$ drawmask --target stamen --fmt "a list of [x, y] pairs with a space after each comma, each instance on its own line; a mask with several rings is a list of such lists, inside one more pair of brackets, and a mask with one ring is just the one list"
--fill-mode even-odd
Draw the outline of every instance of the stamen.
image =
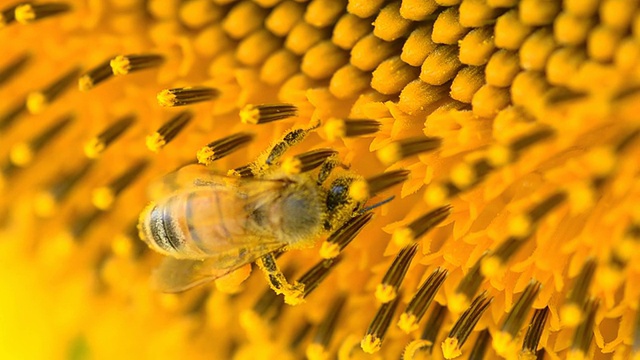
[[487, 256], [484, 253], [473, 266], [468, 271], [466, 275], [462, 278], [451, 299], [449, 299], [448, 304], [449, 309], [455, 314], [459, 313], [466, 309], [470, 306], [470, 302], [472, 298], [476, 293], [484, 280], [484, 277], [481, 272], [481, 266], [483, 259]]
[[93, 164], [92, 162], [87, 162], [75, 170], [61, 174], [62, 175], [47, 186], [47, 190], [40, 193], [36, 196], [34, 205], [35, 213], [42, 218], [52, 216], [55, 212], [57, 204], [61, 203], [80, 180], [84, 178], [91, 168]]
[[251, 165], [245, 165], [228, 171], [228, 176], [235, 177], [242, 177], [240, 178], [247, 177], [252, 177], [254, 176]]
[[[5, 66], [4, 68], [0, 69], [0, 85], [10, 80], [20, 73], [29, 61], [32, 55], [26, 53], [14, 60]], [[3, 13], [0, 13], [0, 28], [2, 28], [2, 19]]]
[[205, 87], [185, 87], [183, 88], [176, 88], [163, 90], [157, 94], [157, 100], [159, 105], [163, 107], [171, 107], [188, 105], [200, 102], [211, 100], [217, 97], [221, 93], [217, 89]]
[[26, 4], [18, 5], [15, 9], [15, 20], [22, 24], [28, 24], [32, 22], [63, 13], [71, 10], [71, 6], [66, 3], [44, 3], [40, 4]]
[[418, 244], [413, 244], [413, 245], [403, 248], [398, 254], [384, 276], [381, 282], [376, 289], [375, 295], [378, 300], [383, 303], [388, 303], [396, 298], [400, 287], [413, 258], [417, 252]]
[[4, 9], [0, 10], [0, 30], [4, 27], [9, 25], [15, 21], [15, 9], [19, 6], [24, 5], [24, 3], [15, 3], [17, 4], [10, 5]]
[[226, 156], [239, 149], [247, 145], [254, 137], [254, 135], [250, 133], [237, 133], [212, 142], [198, 151], [197, 156], [198, 163], [206, 165], [210, 165], [215, 161]]
[[458, 194], [462, 192], [462, 189], [458, 188], [450, 181], [446, 181], [442, 183], [434, 183], [430, 185], [425, 192], [424, 199], [427, 204], [431, 206], [442, 206], [446, 204], [449, 199]]
[[105, 151], [108, 146], [112, 143], [132, 125], [135, 119], [135, 115], [128, 115], [115, 122], [97, 136], [86, 143], [84, 147], [84, 151], [86, 156], [91, 159], [96, 159]]
[[305, 298], [321, 283], [335, 266], [340, 262], [340, 258], [337, 257], [332, 259], [324, 259], [317, 264], [300, 277], [295, 283], [299, 284], [303, 286], [303, 291], [290, 294], [285, 294], [285, 303], [292, 305], [297, 305], [303, 303]]
[[492, 343], [494, 349], [498, 355], [507, 358], [513, 358], [517, 357], [518, 346], [515, 340], [517, 334], [521, 328], [526, 316], [530, 309], [541, 288], [541, 284], [533, 279], [525, 289], [516, 302], [510, 311], [503, 323], [500, 331], [495, 334]]
[[293, 350], [296, 350], [301, 344], [305, 339], [310, 332], [312, 325], [309, 321], [305, 321], [303, 325], [296, 330], [290, 343], [289, 344], [289, 348]]
[[394, 142], [388, 145], [377, 152], [378, 159], [384, 164], [388, 166], [410, 156], [435, 150], [439, 148], [442, 142], [442, 139], [435, 137], [415, 137]]
[[461, 163], [453, 168], [451, 174], [451, 182], [458, 188], [463, 191], [468, 189], [482, 181], [493, 168], [486, 159], [480, 159], [470, 164], [466, 163]]
[[635, 320], [633, 326], [633, 333], [632, 352], [636, 357], [640, 352], [640, 311], [637, 310]]
[[508, 232], [515, 237], [524, 238], [529, 236], [534, 231], [535, 227], [540, 220], [554, 209], [565, 201], [568, 197], [567, 193], [559, 191], [551, 195], [529, 210], [527, 214], [520, 215], [510, 219]]
[[587, 301], [584, 307], [584, 311], [587, 315], [576, 329], [574, 335], [571, 347], [567, 355], [567, 359], [572, 360], [577, 360], [586, 359], [593, 339], [593, 328], [595, 317], [599, 304], [599, 299], [592, 298]]
[[421, 358], [417, 356], [419, 351], [423, 351], [430, 355], [433, 351], [434, 346], [438, 333], [439, 333], [446, 315], [447, 311], [446, 307], [436, 303], [427, 321], [420, 339], [413, 341], [406, 346], [403, 355], [403, 360], [410, 360]]
[[34, 157], [43, 147], [49, 143], [74, 119], [74, 115], [65, 115], [54, 122], [54, 124], [45, 129], [42, 133], [29, 141], [19, 143], [13, 146], [10, 151], [9, 157], [12, 163], [17, 166], [24, 167], [28, 165], [32, 162]]
[[285, 173], [290, 175], [304, 173], [312, 170], [322, 165], [328, 158], [337, 154], [337, 151], [330, 149], [316, 149], [300, 154], [288, 158], [283, 161], [281, 167]]
[[110, 66], [114, 76], [124, 75], [141, 70], [157, 67], [164, 62], [164, 58], [162, 55], [152, 54], [148, 54], [144, 55], [120, 55], [110, 60]]
[[439, 289], [444, 282], [448, 275], [447, 269], [437, 268], [425, 281], [420, 287], [410, 301], [405, 310], [401, 315], [398, 325], [406, 334], [418, 329], [418, 325]]
[[400, 300], [400, 297], [396, 297], [396, 299], [390, 302], [382, 304], [379, 309], [374, 318], [370, 324], [364, 337], [361, 341], [361, 347], [363, 351], [369, 354], [373, 354], [380, 350], [381, 346], [394, 314], [396, 308]]
[[297, 116], [297, 106], [290, 104], [268, 104], [256, 105], [248, 104], [240, 112], [241, 122], [249, 124], [263, 124], [292, 117]]
[[148, 149], [156, 153], [177, 136], [184, 127], [189, 123], [193, 116], [193, 112], [185, 111], [178, 114], [169, 120], [164, 124], [154, 133], [146, 137], [146, 145]]
[[102, 212], [95, 210], [89, 212], [82, 215], [76, 217], [70, 229], [70, 234], [74, 240], [78, 241], [82, 238], [95, 222], [102, 214]]
[[490, 254], [483, 259], [481, 265], [481, 271], [484, 277], [493, 278], [504, 273], [505, 265], [509, 260], [522, 246], [527, 238], [520, 238], [511, 236], [503, 242]]
[[447, 205], [435, 209], [418, 218], [411, 222], [408, 226], [399, 228], [395, 230], [392, 236], [392, 241], [399, 246], [406, 246], [417, 241], [429, 231], [433, 229], [448, 217], [451, 212], [451, 205]]
[[92, 193], [92, 202], [97, 209], [101, 210], [108, 210], [112, 205], [118, 195], [139, 177], [149, 164], [148, 160], [140, 160], [135, 163], [126, 171], [107, 185], [94, 189]]
[[451, 330], [448, 336], [441, 345], [445, 359], [452, 359], [462, 355], [461, 349], [475, 326], [491, 303], [494, 298], [487, 298], [486, 293], [482, 293], [474, 299], [470, 306], [460, 317]]
[[410, 172], [407, 170], [394, 170], [396, 171], [391, 171], [362, 180], [357, 180], [350, 186], [349, 193], [350, 196], [357, 201], [364, 201], [369, 198], [373, 197], [379, 193], [397, 184], [399, 184], [407, 180]]
[[27, 108], [31, 114], [39, 114], [52, 102], [58, 98], [63, 92], [69, 88], [69, 87], [80, 73], [80, 69], [75, 67], [43, 90], [34, 92], [28, 94], [26, 102]]
[[374, 214], [370, 212], [358, 215], [351, 219], [340, 228], [330, 235], [330, 236], [322, 245], [320, 251], [320, 256], [325, 259], [332, 259], [339, 255], [342, 250], [353, 240], [371, 219]]
[[525, 335], [520, 356], [524, 359], [536, 359], [536, 356], [541, 336], [545, 328], [546, 321], [550, 312], [548, 307], [535, 310]]
[[26, 112], [26, 101], [20, 101], [12, 107], [5, 113], [0, 116], [0, 131], [4, 130], [8, 128], [17, 120], [19, 116]]
[[495, 167], [502, 167], [517, 160], [521, 152], [541, 141], [548, 139], [555, 134], [553, 130], [548, 128], [544, 128], [529, 134], [528, 134], [517, 139], [506, 147], [498, 145], [491, 147], [489, 150], [487, 159], [490, 164]]
[[149, 247], [145, 245], [145, 243], [139, 239], [138, 221], [137, 219], [131, 222], [129, 226], [126, 227], [126, 230], [118, 234], [111, 243], [111, 250], [113, 254], [119, 257], [134, 259], [138, 259], [149, 251]]
[[571, 327], [577, 326], [583, 319], [584, 312], [583, 312], [585, 301], [588, 297], [588, 291], [591, 284], [596, 267], [596, 263], [594, 259], [589, 259], [584, 264], [578, 276], [575, 278], [573, 286], [565, 304], [560, 309], [560, 318], [564, 326]]
[[79, 78], [78, 82], [78, 86], [79, 90], [85, 92], [90, 90], [102, 82], [108, 79], [113, 76], [113, 72], [111, 68], [110, 61], [112, 60], [106, 60], [106, 61], [84, 74]]
[[333, 305], [319, 325], [315, 334], [311, 342], [306, 349], [306, 355], [309, 360], [315, 360], [328, 359], [329, 357], [328, 349], [336, 328], [339, 318], [340, 313], [346, 301], [346, 296], [341, 296], [335, 300]]
[[473, 347], [469, 355], [469, 360], [483, 360], [487, 349], [487, 345], [491, 342], [491, 333], [486, 329], [479, 333], [477, 337]]
[[381, 128], [381, 123], [375, 120], [367, 119], [346, 119], [330, 118], [326, 123], [324, 128], [329, 141], [335, 141], [340, 138], [349, 137], [354, 137], [372, 134], [376, 133]]
[[284, 302], [280, 300], [278, 295], [270, 289], [266, 289], [264, 293], [261, 295], [252, 308], [253, 312], [260, 316], [262, 318], [268, 321], [272, 321], [276, 319], [281, 312], [284, 305]]

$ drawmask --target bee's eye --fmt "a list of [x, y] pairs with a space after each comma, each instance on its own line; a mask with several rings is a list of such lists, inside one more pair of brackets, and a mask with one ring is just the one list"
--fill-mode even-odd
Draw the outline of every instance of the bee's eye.
[[326, 202], [327, 210], [332, 211], [341, 205], [348, 203], [348, 196], [349, 186], [353, 180], [342, 178], [338, 178], [332, 182], [327, 195]]

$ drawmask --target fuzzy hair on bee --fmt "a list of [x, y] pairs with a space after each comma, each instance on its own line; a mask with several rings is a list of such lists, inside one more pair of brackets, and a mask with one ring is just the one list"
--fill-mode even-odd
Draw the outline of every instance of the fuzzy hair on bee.
[[347, 171], [336, 176], [325, 186], [339, 162], [334, 151], [311, 151], [303, 157], [297, 171], [288, 170], [278, 161], [290, 147], [305, 138], [313, 128], [291, 130], [245, 168], [244, 176], [222, 175], [200, 165], [189, 165], [162, 178], [160, 196], [149, 204], [140, 215], [138, 227], [141, 239], [157, 252], [166, 256], [160, 267], [154, 274], [154, 284], [163, 292], [178, 292], [218, 278], [255, 261], [266, 274], [273, 289], [279, 292], [295, 291], [295, 286], [287, 284], [274, 262], [273, 252], [313, 247], [320, 237], [337, 229], [363, 210], [367, 199], [352, 199], [349, 194], [349, 187], [359, 176]]

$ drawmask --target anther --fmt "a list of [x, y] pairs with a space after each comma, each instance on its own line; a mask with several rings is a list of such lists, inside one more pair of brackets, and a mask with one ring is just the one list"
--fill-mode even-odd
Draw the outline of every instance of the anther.
[[48, 217], [54, 214], [58, 204], [63, 201], [78, 182], [88, 173], [92, 166], [92, 162], [86, 162], [86, 163], [74, 170], [64, 173], [57, 179], [47, 186], [47, 190], [40, 193], [35, 197], [34, 209], [37, 215], [41, 217]]
[[518, 159], [518, 157], [522, 151], [538, 143], [539, 142], [547, 139], [554, 135], [554, 131], [549, 128], [544, 128], [523, 136], [515, 140], [506, 147], [498, 145], [489, 149], [487, 159], [491, 166], [497, 167], [501, 167], [513, 162]]
[[451, 174], [451, 181], [454, 186], [463, 191], [468, 189], [482, 181], [494, 168], [491, 165], [486, 159], [479, 159], [471, 164], [467, 163], [462, 163], [453, 168]]
[[441, 206], [447, 203], [448, 200], [454, 196], [462, 192], [462, 189], [458, 188], [450, 181], [446, 181], [442, 183], [434, 183], [430, 185], [425, 192], [424, 197], [426, 203], [431, 206]]
[[396, 298], [400, 287], [413, 258], [417, 252], [418, 244], [413, 244], [402, 249], [398, 254], [384, 276], [381, 282], [376, 289], [375, 295], [378, 300], [383, 303], [388, 303]]
[[452, 359], [462, 355], [461, 349], [475, 326], [489, 306], [493, 299], [491, 298], [487, 298], [486, 293], [482, 293], [474, 299], [470, 306], [460, 317], [456, 322], [446, 338], [441, 345], [445, 359]]
[[442, 142], [442, 139], [435, 137], [417, 137], [413, 138], [405, 139], [389, 144], [377, 152], [378, 159], [384, 164], [388, 166], [408, 157], [414, 155], [435, 150], [439, 148]]
[[124, 231], [115, 236], [114, 240], [111, 243], [111, 250], [114, 255], [121, 257], [125, 257], [134, 259], [138, 259], [144, 255], [149, 249], [144, 242], [139, 240], [138, 220], [136, 219], [127, 226]]
[[260, 316], [262, 318], [268, 321], [274, 320], [280, 314], [283, 307], [284, 303], [275, 292], [268, 288], [258, 299], [252, 308], [253, 312]]
[[228, 171], [227, 175], [233, 177], [241, 177], [239, 178], [253, 177], [254, 175], [252, 169], [250, 165], [245, 165]]
[[593, 328], [595, 317], [599, 304], [599, 299], [592, 298], [587, 301], [584, 307], [585, 317], [578, 327], [576, 328], [570, 350], [567, 355], [567, 359], [572, 360], [586, 359], [593, 339]]
[[574, 327], [580, 324], [584, 317], [583, 306], [588, 296], [588, 291], [592, 281], [595, 271], [597, 265], [594, 259], [589, 259], [584, 263], [582, 268], [575, 280], [566, 302], [560, 309], [560, 318], [564, 326], [570, 327]]
[[110, 60], [106, 60], [106, 61], [94, 68], [90, 70], [86, 73], [81, 76], [78, 81], [78, 86], [79, 90], [85, 92], [90, 90], [102, 82], [113, 76], [113, 72], [110, 65]]
[[485, 358], [485, 354], [488, 346], [491, 341], [491, 333], [486, 329], [479, 333], [477, 337], [473, 347], [469, 355], [469, 360], [482, 360]]
[[326, 121], [324, 128], [329, 141], [335, 141], [338, 139], [346, 137], [352, 137], [368, 135], [376, 133], [380, 129], [381, 123], [375, 120], [367, 119], [344, 119], [332, 118]]
[[406, 333], [409, 333], [419, 328], [418, 325], [439, 289], [446, 279], [448, 275], [447, 269], [437, 268], [425, 281], [420, 287], [410, 301], [405, 310], [401, 315], [397, 326]]
[[330, 149], [316, 149], [300, 154], [288, 158], [283, 161], [281, 167], [285, 173], [290, 174], [290, 175], [304, 173], [315, 169], [320, 166], [331, 157], [336, 155], [337, 151]]
[[171, 107], [188, 105], [211, 100], [215, 98], [219, 95], [219, 91], [217, 89], [206, 87], [185, 87], [183, 88], [176, 88], [163, 90], [157, 94], [157, 100], [159, 105], [163, 107]]
[[346, 296], [341, 296], [335, 300], [333, 304], [318, 327], [316, 332], [306, 350], [306, 355], [309, 360], [321, 360], [330, 358], [327, 350], [329, 347], [337, 325], [341, 311], [346, 301]]
[[112, 206], [118, 195], [139, 177], [149, 164], [147, 160], [139, 160], [130, 167], [129, 169], [105, 186], [99, 187], [93, 190], [92, 195], [92, 202], [97, 209], [102, 210], [107, 210]]
[[503, 242], [490, 254], [482, 259], [481, 266], [481, 271], [482, 275], [488, 278], [494, 278], [503, 274], [505, 265], [522, 246], [528, 237], [523, 238], [511, 236]]
[[185, 126], [189, 123], [194, 114], [188, 111], [184, 111], [173, 117], [165, 123], [155, 132], [151, 135], [147, 136], [146, 141], [146, 145], [148, 149], [154, 152], [157, 152], [165, 146], [177, 136]]
[[84, 149], [85, 154], [88, 158], [93, 159], [98, 158], [106, 149], [106, 148], [125, 132], [133, 123], [136, 117], [132, 115], [128, 115], [115, 122], [102, 132], [85, 144]]
[[536, 359], [537, 352], [542, 333], [545, 328], [546, 321], [550, 312], [548, 307], [535, 310], [530, 323], [527, 329], [520, 354], [521, 358], [526, 359]]
[[74, 116], [72, 115], [65, 115], [54, 122], [54, 124], [45, 129], [43, 132], [34, 138], [26, 142], [22, 142], [12, 146], [9, 156], [12, 163], [17, 166], [22, 167], [29, 165], [33, 160], [36, 153], [40, 151], [43, 147], [49, 143], [73, 120]]
[[240, 118], [243, 123], [254, 124], [263, 124], [293, 117], [297, 115], [298, 110], [296, 106], [291, 104], [268, 104], [256, 105], [248, 104], [240, 112]]
[[114, 75], [124, 75], [141, 70], [157, 67], [164, 62], [164, 58], [162, 55], [152, 54], [147, 54], [143, 55], [120, 55], [110, 60], [109, 64]]
[[0, 131], [4, 130], [12, 125], [19, 117], [21, 115], [27, 110], [26, 106], [26, 102], [23, 100], [15, 104], [6, 112], [0, 115]]
[[330, 235], [328, 239], [322, 244], [320, 251], [321, 257], [325, 259], [332, 259], [339, 255], [342, 250], [353, 240], [371, 219], [373, 215], [372, 211], [355, 216], [347, 222], [340, 228]]
[[511, 219], [509, 223], [509, 232], [512, 236], [522, 238], [528, 237], [534, 230], [537, 223], [546, 215], [552, 211], [566, 200], [568, 196], [566, 192], [561, 191], [554, 193], [529, 210], [526, 214], [522, 214]]
[[74, 68], [44, 89], [43, 90], [30, 93], [27, 97], [26, 104], [28, 111], [32, 114], [40, 114], [48, 105], [59, 97], [73, 83], [80, 73], [80, 68]]
[[200, 164], [209, 165], [215, 161], [228, 155], [242, 147], [246, 146], [254, 137], [254, 135], [250, 133], [237, 133], [212, 142], [197, 151], [197, 159]]
[[484, 253], [468, 271], [466, 275], [461, 280], [457, 287], [453, 296], [448, 302], [449, 309], [455, 314], [459, 313], [469, 307], [471, 300], [478, 290], [484, 279], [484, 277], [481, 271], [481, 266], [483, 259], [487, 256]]
[[403, 359], [408, 360], [419, 359], [418, 352], [425, 352], [430, 355], [433, 351], [434, 346], [436, 339], [444, 321], [447, 311], [446, 307], [436, 303], [427, 321], [420, 339], [410, 342], [405, 348], [403, 354]]
[[349, 196], [357, 201], [364, 201], [393, 186], [406, 181], [410, 172], [407, 170], [394, 170], [396, 171], [391, 171], [378, 175], [362, 180], [357, 180], [353, 182], [349, 188]]
[[447, 205], [435, 209], [414, 220], [407, 226], [396, 229], [392, 236], [392, 241], [399, 246], [404, 246], [416, 242], [429, 231], [433, 229], [448, 217], [451, 212], [451, 205]]
[[102, 215], [102, 212], [95, 210], [89, 212], [79, 216], [75, 218], [73, 223], [70, 227], [70, 234], [74, 240], [79, 241], [86, 233], [90, 229], [92, 224]]
[[25, 4], [23, 3], [16, 3], [0, 10], [0, 29], [4, 27], [9, 25], [15, 21], [15, 9], [19, 6]]
[[299, 278], [295, 283], [302, 285], [304, 289], [300, 292], [297, 292], [290, 294], [285, 293], [285, 303], [292, 305], [297, 305], [303, 303], [305, 298], [323, 281], [330, 272], [340, 261], [340, 256], [332, 259], [324, 259], [314, 266]]
[[[21, 56], [18, 57], [4, 67], [4, 68], [0, 69], [0, 85], [10, 80], [20, 73], [29, 61], [31, 57], [27, 52]], [[2, 28], [2, 13], [0, 13], [0, 28]]]
[[26, 4], [18, 5], [15, 9], [15, 20], [22, 24], [28, 24], [48, 17], [57, 15], [71, 10], [71, 6], [66, 3], [51, 3], [31, 4]]
[[494, 334], [492, 345], [497, 354], [506, 358], [513, 358], [517, 357], [518, 346], [516, 342], [516, 337], [522, 326], [529, 311], [541, 288], [541, 284], [533, 279], [527, 286], [514, 305], [508, 314], [501, 327], [500, 331]]
[[636, 315], [635, 320], [633, 324], [633, 337], [632, 350], [634, 355], [640, 354], [640, 311], [636, 311]]
[[382, 304], [368, 328], [364, 337], [361, 341], [361, 347], [363, 351], [369, 354], [373, 354], [380, 350], [381, 346], [394, 314], [396, 308], [400, 300], [400, 297], [396, 297], [396, 299], [390, 302]]

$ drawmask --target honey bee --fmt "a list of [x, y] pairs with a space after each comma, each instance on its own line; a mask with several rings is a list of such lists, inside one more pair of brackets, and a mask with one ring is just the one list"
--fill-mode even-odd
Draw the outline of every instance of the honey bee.
[[[349, 196], [349, 185], [359, 177], [350, 173], [336, 177], [327, 188], [322, 184], [337, 163], [334, 157], [329, 157], [319, 166], [320, 170], [295, 174], [285, 173], [279, 166], [277, 160], [287, 148], [304, 137], [306, 133], [294, 136], [296, 130], [292, 130], [251, 165], [253, 177], [235, 177], [218, 174], [203, 166], [191, 165], [166, 176], [162, 183], [167, 190], [164, 195], [146, 207], [140, 216], [139, 225], [140, 236], [152, 249], [167, 256], [154, 274], [154, 281], [159, 289], [166, 292], [178, 292], [218, 278], [266, 256], [261, 267], [268, 273], [277, 271], [274, 258], [269, 256], [276, 251], [313, 247], [319, 236], [335, 230], [364, 209], [365, 201], [356, 201]], [[275, 289], [284, 284], [271, 285]]]

